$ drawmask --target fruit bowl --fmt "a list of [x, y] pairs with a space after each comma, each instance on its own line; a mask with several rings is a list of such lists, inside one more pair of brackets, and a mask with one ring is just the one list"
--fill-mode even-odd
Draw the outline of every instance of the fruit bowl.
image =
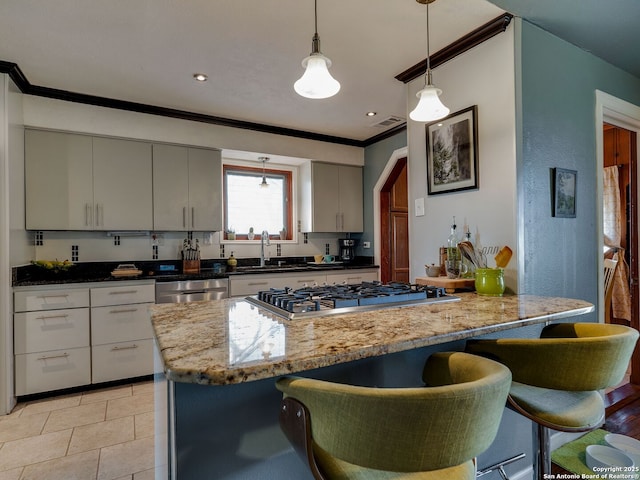
[[31, 261], [32, 264], [43, 269], [54, 272], [61, 272], [66, 271], [74, 265], [73, 263], [68, 260], [61, 261], [55, 260], [41, 260]]

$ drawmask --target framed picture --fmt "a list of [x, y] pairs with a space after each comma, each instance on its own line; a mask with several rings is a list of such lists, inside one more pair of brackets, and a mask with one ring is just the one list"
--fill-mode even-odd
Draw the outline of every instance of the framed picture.
[[554, 168], [553, 177], [553, 216], [557, 217], [572, 218], [576, 218], [576, 193], [577, 171], [560, 168]]
[[434, 195], [478, 188], [477, 120], [477, 105], [470, 107], [452, 114], [438, 121], [426, 125], [428, 195]]

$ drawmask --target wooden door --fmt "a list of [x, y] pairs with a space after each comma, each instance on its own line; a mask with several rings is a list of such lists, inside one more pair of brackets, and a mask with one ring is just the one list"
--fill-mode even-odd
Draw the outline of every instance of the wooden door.
[[381, 235], [381, 278], [383, 282], [395, 281], [410, 282], [409, 271], [408, 193], [407, 188], [407, 159], [403, 158], [398, 161], [392, 170], [380, 193]]
[[[640, 329], [640, 306], [639, 285], [638, 231], [638, 203], [637, 174], [637, 139], [636, 133], [613, 125], [605, 124], [603, 128], [604, 150], [604, 167], [615, 166], [619, 167], [620, 202], [625, 218], [622, 227], [622, 234], [621, 247], [625, 249], [625, 258], [629, 266], [631, 305], [631, 321], [617, 319], [612, 316], [612, 322], [628, 325], [637, 330]], [[630, 383], [640, 384], [640, 351], [637, 347], [632, 358]]]

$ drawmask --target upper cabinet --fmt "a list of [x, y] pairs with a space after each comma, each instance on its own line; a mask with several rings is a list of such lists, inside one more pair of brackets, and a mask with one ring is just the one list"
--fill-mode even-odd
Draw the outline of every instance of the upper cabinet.
[[153, 220], [155, 230], [174, 231], [220, 231], [222, 227], [222, 172], [220, 151], [188, 147], [153, 144], [153, 171], [154, 211]]
[[26, 129], [25, 136], [26, 227], [30, 230], [113, 230], [218, 231], [222, 229], [222, 171], [220, 150], [153, 144], [149, 142], [98, 137], [77, 134]]
[[363, 232], [363, 187], [362, 168], [355, 166], [332, 164], [317, 162], [310, 162], [301, 168], [301, 228], [303, 232]]
[[41, 230], [82, 230], [93, 229], [94, 211], [93, 194], [92, 140], [91, 136], [32, 130], [25, 130], [25, 148], [26, 228]]
[[152, 178], [151, 145], [143, 142], [93, 137], [84, 135], [32, 130], [25, 130], [26, 229], [49, 230], [150, 230], [152, 226]]
[[93, 137], [93, 191], [96, 214], [93, 228], [100, 230], [153, 230], [153, 205], [151, 144], [145, 142]]

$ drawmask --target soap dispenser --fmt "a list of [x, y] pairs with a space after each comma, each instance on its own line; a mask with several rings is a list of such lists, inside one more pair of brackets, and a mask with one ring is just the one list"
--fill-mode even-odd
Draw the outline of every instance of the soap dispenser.
[[227, 261], [227, 271], [232, 272], [236, 271], [237, 264], [237, 260], [234, 256], [233, 252], [231, 252], [231, 254]]

